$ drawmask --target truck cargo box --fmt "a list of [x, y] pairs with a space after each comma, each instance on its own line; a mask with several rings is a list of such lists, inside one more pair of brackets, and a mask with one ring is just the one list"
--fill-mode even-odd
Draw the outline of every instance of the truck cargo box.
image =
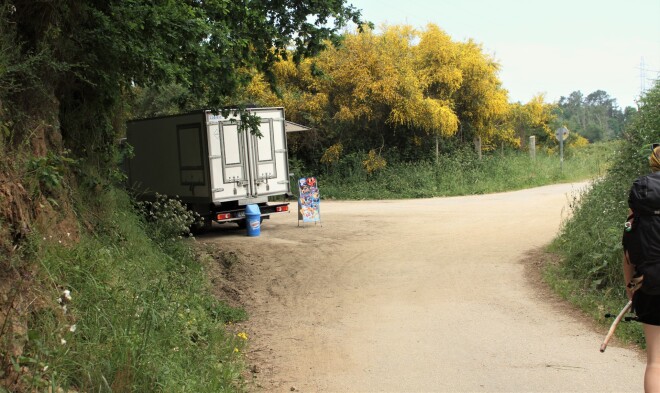
[[249, 108], [248, 112], [260, 117], [259, 129], [262, 137], [239, 131], [240, 117], [233, 115], [227, 117], [207, 111], [128, 121], [127, 126], [127, 141], [133, 148], [134, 154], [127, 164], [129, 186], [145, 199], [153, 199], [156, 193], [178, 198], [190, 208], [209, 220], [221, 222], [244, 220], [245, 205], [258, 203], [264, 216], [281, 211], [288, 211], [288, 203], [268, 204], [269, 197], [289, 194], [290, 190], [284, 108]]

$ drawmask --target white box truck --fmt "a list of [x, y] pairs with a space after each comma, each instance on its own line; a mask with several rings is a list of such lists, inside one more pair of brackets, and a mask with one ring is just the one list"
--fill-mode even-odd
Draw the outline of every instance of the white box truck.
[[127, 161], [128, 184], [142, 199], [153, 199], [156, 193], [178, 198], [191, 210], [201, 215], [208, 226], [213, 221], [221, 223], [234, 221], [241, 226], [245, 225], [245, 207], [249, 204], [258, 204], [263, 218], [268, 218], [270, 214], [288, 211], [288, 202], [269, 203], [269, 197], [281, 195], [288, 196], [290, 189], [284, 108], [249, 108], [247, 112], [257, 115], [260, 119], [259, 127], [262, 137], [258, 137], [249, 132], [238, 131], [241, 118], [233, 112], [227, 117], [207, 111], [145, 119], [132, 120], [127, 123], [127, 141], [133, 149], [133, 156]]

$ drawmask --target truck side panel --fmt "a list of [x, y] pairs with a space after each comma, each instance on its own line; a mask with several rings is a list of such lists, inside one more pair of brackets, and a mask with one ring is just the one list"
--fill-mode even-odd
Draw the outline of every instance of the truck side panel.
[[129, 185], [146, 196], [152, 195], [156, 192], [172, 196], [179, 196], [182, 201], [189, 203], [210, 202], [210, 191], [208, 174], [209, 168], [207, 157], [205, 121], [203, 113], [185, 115], [132, 121], [127, 124], [127, 140], [134, 150], [134, 155], [129, 161]]

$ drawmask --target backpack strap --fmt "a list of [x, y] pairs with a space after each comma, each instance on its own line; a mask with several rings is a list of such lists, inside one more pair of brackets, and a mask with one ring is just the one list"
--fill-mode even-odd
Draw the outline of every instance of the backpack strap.
[[[638, 214], [636, 215], [643, 216], [660, 216], [660, 210], [654, 210], [650, 211], [642, 212]], [[631, 217], [630, 215], [628, 219], [632, 218]]]

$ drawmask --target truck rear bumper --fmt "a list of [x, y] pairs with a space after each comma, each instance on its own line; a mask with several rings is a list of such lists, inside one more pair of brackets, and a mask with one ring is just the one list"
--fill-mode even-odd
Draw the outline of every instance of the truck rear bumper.
[[[220, 223], [229, 222], [234, 222], [246, 219], [245, 208], [238, 209], [223, 211], [216, 211], [212, 216], [213, 221]], [[260, 212], [262, 218], [268, 218], [272, 214], [284, 212], [289, 212], [289, 202], [285, 203], [269, 204], [259, 205]]]

